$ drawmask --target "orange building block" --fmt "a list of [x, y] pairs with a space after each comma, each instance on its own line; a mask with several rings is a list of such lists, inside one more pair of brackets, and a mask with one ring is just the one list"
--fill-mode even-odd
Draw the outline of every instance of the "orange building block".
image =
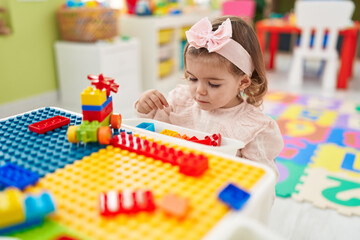
[[169, 214], [177, 217], [182, 218], [186, 215], [187, 212], [189, 207], [189, 203], [187, 199], [182, 198], [172, 194], [169, 194], [164, 197], [158, 205], [162, 210]]

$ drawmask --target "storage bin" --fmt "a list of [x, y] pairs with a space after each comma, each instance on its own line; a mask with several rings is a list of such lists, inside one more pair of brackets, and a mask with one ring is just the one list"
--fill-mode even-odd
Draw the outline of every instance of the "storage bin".
[[118, 35], [117, 32], [118, 28], [117, 27], [118, 10], [107, 8], [100, 7], [88, 8], [62, 8], [57, 11], [57, 17], [62, 41], [63, 40], [71, 41], [88, 42], [94, 42], [98, 40], [107, 39], [112, 38]]
[[[223, 137], [221, 141], [221, 146], [216, 147], [195, 143], [178, 138], [176, 138], [159, 133], [166, 129], [178, 132], [182, 135], [185, 134], [190, 137], [194, 136], [199, 139], [203, 139], [207, 136], [214, 134], [215, 133], [207, 133], [195, 130], [182, 127], [159, 121], [151, 119], [132, 118], [134, 119], [123, 119], [122, 123], [122, 127], [132, 130], [133, 132], [146, 133], [146, 135], [153, 137], [158, 139], [167, 140], [178, 143], [182, 145], [187, 144], [196, 144], [196, 148], [201, 149], [213, 150], [214, 151], [221, 152], [235, 156], [237, 152], [237, 150], [242, 148], [246, 145], [241, 141], [234, 139]], [[154, 124], [155, 132], [153, 132], [135, 127], [144, 122]]]
[[174, 63], [173, 59], [169, 59], [164, 61], [163, 61], [159, 63], [158, 72], [159, 70], [159, 78], [162, 78], [168, 75], [173, 72]]
[[158, 35], [158, 44], [164, 44], [170, 42], [172, 40], [174, 31], [173, 29], [161, 29], [163, 30], [159, 30]]
[[191, 27], [192, 26], [183, 26], [181, 29], [181, 39], [182, 41], [186, 41], [187, 40], [185, 32], [189, 30]]
[[174, 53], [173, 46], [170, 44], [164, 44], [160, 46], [158, 51], [159, 59], [157, 60], [161, 61], [159, 62], [164, 61], [173, 57]]

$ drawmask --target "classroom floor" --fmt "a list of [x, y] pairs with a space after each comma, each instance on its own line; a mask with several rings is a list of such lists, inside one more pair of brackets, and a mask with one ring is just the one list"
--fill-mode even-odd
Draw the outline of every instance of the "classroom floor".
[[[341, 239], [353, 240], [359, 239], [360, 233], [360, 216], [355, 216], [349, 217], [339, 214], [335, 210], [327, 209], [326, 210], [314, 207], [311, 203], [301, 203], [289, 198], [281, 198], [277, 197], [274, 204], [270, 218], [269, 225], [270, 229], [286, 239], [296, 240]], [[321, 84], [316, 75], [319, 64], [310, 62], [306, 67], [306, 77], [302, 88], [291, 88], [288, 84], [288, 72], [291, 65], [291, 55], [279, 55], [276, 60], [277, 67], [275, 71], [268, 72], [269, 90], [289, 92], [300, 94], [327, 94], [320, 92]], [[354, 67], [354, 74], [347, 90], [337, 91], [334, 93], [334, 97], [344, 100], [352, 100], [360, 103], [360, 63], [358, 60]]]

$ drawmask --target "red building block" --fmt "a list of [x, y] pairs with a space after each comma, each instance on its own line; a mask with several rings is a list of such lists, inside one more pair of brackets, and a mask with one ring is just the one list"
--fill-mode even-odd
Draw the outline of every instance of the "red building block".
[[205, 136], [205, 138], [201, 140], [200, 140], [194, 136], [186, 140], [191, 141], [197, 143], [203, 144], [205, 145], [216, 146], [220, 146], [221, 144], [221, 134], [214, 134], [211, 136]]
[[30, 131], [40, 134], [59, 128], [68, 124], [70, 124], [70, 119], [59, 115], [58, 115], [45, 120], [44, 120], [31, 124], [28, 126]]
[[193, 142], [206, 145], [210, 145], [210, 146], [212, 145], [212, 141], [209, 137], [202, 140], [197, 139], [195, 136], [189, 139], [188, 140]]
[[88, 79], [93, 82], [90, 83], [95, 86], [97, 89], [101, 90], [106, 89], [107, 95], [109, 97], [112, 90], [114, 93], [117, 93], [119, 86], [119, 85], [115, 83], [113, 78], [108, 77], [104, 77], [103, 74], [99, 74], [98, 76], [94, 75], [88, 75]]
[[111, 191], [100, 194], [100, 214], [104, 216], [114, 216], [123, 213], [131, 214], [136, 213], [140, 211], [152, 211], [155, 209], [155, 205], [153, 197], [152, 192], [148, 191], [143, 191], [139, 190], [134, 192], [126, 190], [128, 191], [121, 191], [123, 192]]
[[198, 176], [200, 175], [208, 169], [208, 158], [203, 155], [201, 155], [195, 156], [194, 154], [190, 153], [189, 155], [185, 155], [181, 157], [178, 160], [179, 168], [179, 172], [190, 176]]
[[53, 240], [77, 240], [77, 239], [66, 235], [62, 235], [57, 237]]
[[91, 122], [96, 120], [100, 122], [102, 122], [113, 110], [113, 105], [112, 101], [110, 101], [107, 106], [106, 106], [100, 111], [82, 111], [83, 115], [83, 121], [87, 120]]
[[220, 133], [218, 134], [213, 134], [210, 138], [212, 141], [212, 145], [215, 146], [221, 146], [221, 135]]

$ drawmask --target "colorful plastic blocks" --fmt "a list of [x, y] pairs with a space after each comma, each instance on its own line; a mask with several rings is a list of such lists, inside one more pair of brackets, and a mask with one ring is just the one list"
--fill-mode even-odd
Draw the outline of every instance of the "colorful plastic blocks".
[[67, 134], [69, 142], [75, 143], [82, 142], [86, 143], [91, 142], [98, 142], [105, 145], [109, 144], [112, 134], [109, 124], [114, 129], [119, 129], [121, 126], [121, 114], [113, 114], [113, 105], [112, 98], [110, 95], [111, 91], [117, 92], [119, 85], [114, 83], [114, 79], [105, 77], [101, 74], [98, 76], [89, 75], [88, 78], [96, 88], [90, 86], [81, 93], [81, 98], [83, 118], [83, 123], [79, 126], [69, 126]]
[[204, 173], [208, 168], [208, 158], [203, 155], [196, 155], [192, 153], [186, 154], [173, 148], [160, 144], [139, 138], [121, 131], [120, 135], [117, 135], [112, 138], [110, 143], [115, 147], [117, 147], [142, 155], [156, 159], [160, 160], [163, 162], [168, 163], [179, 166], [179, 172], [189, 176], [198, 176]]
[[39, 134], [43, 134], [44, 133], [69, 124], [70, 123], [70, 119], [59, 115], [57, 116], [51, 117], [51, 118], [40, 121], [32, 124], [28, 126], [30, 131], [35, 132]]
[[98, 76], [94, 75], [88, 75], [88, 79], [90, 80], [92, 85], [96, 87], [96, 89], [105, 90], [108, 97], [109, 96], [110, 96], [111, 91], [115, 92], [116, 93], [118, 91], [119, 85], [115, 83], [113, 78], [108, 77], [104, 77], [103, 74], [99, 74]]
[[18, 190], [14, 188], [9, 188], [4, 191], [0, 193], [0, 234], [3, 234], [29, 227], [36, 224], [40, 224], [43, 220], [46, 215], [55, 211], [55, 205], [53, 199], [49, 193], [44, 192], [37, 196], [27, 195], [23, 194]]
[[188, 210], [189, 204], [187, 199], [181, 198], [175, 195], [171, 194], [169, 194], [164, 197], [158, 205], [163, 211], [170, 215], [171, 215], [175, 216], [179, 218], [183, 218], [186, 214]]
[[143, 122], [141, 123], [135, 127], [140, 128], [150, 131], [155, 132], [155, 127], [153, 123], [149, 123]]
[[189, 139], [186, 139], [193, 142], [202, 144], [206, 145], [215, 146], [221, 146], [221, 135], [220, 133], [218, 134], [214, 134], [211, 136], [205, 136], [205, 138], [201, 140], [197, 139], [195, 136]]
[[182, 135], [175, 131], [167, 129], [165, 129], [159, 133], [162, 134], [174, 137], [183, 139], [197, 143], [212, 146], [221, 146], [221, 134], [214, 134], [211, 136], [205, 136], [205, 138], [203, 139], [198, 139], [198, 138], [194, 136], [192, 137], [188, 137], [186, 134]]
[[152, 193], [151, 191], [140, 191], [142, 190], [135, 191], [125, 190], [121, 192], [111, 191], [100, 194], [100, 214], [104, 216], [114, 216], [123, 213], [136, 213], [141, 211], [145, 211], [149, 212], [155, 210], [155, 205]]
[[230, 183], [230, 184], [223, 189], [219, 194], [219, 199], [225, 203], [230, 207], [236, 210], [238, 210], [242, 208], [242, 207], [250, 197], [250, 194], [247, 192]]
[[52, 240], [78, 240], [78, 239], [71, 236], [61, 235], [63, 236], [59, 236]]
[[5, 187], [13, 186], [23, 190], [26, 186], [34, 184], [38, 181], [39, 177], [40, 176], [36, 173], [23, 168], [11, 163], [8, 163], [1, 167], [0, 168], [0, 184]]

